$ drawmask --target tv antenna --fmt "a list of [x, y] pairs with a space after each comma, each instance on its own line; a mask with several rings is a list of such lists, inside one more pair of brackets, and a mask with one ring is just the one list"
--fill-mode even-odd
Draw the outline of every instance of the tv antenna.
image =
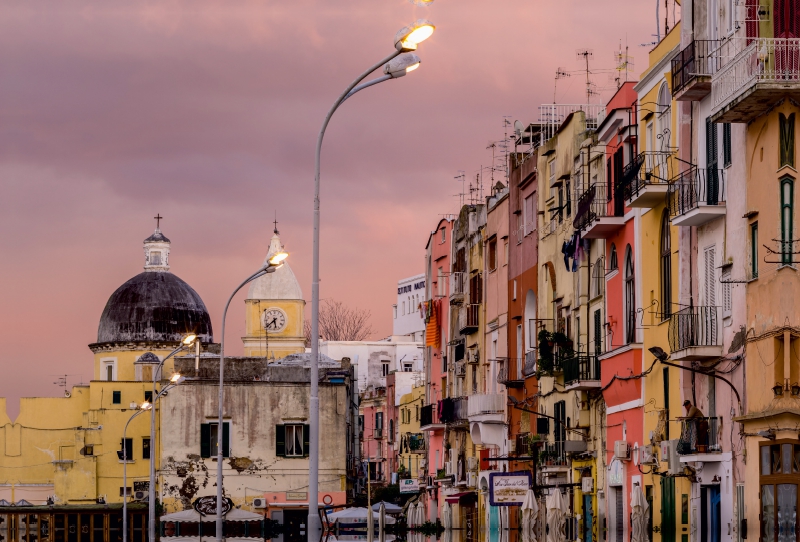
[[629, 50], [627, 44], [623, 52], [621, 40], [618, 51], [614, 53], [616, 74], [615, 79], [618, 89], [621, 85], [622, 81], [622, 73], [624, 70], [624, 82], [628, 82], [628, 72], [634, 69], [633, 57], [628, 54]]
[[590, 97], [597, 93], [592, 89], [592, 85], [590, 79], [589, 59], [593, 56], [593, 49], [576, 49], [576, 55], [579, 61], [582, 57], [585, 63], [586, 87], [586, 91], [587, 99], [586, 104], [591, 104]]
[[460, 201], [459, 209], [464, 206], [465, 202], [465, 188], [466, 176], [464, 170], [459, 170], [454, 178], [456, 180], [461, 182], [461, 190], [459, 194], [453, 196], [459, 196], [459, 203]]
[[553, 104], [557, 103], [556, 99], [557, 87], [558, 80], [572, 76], [567, 70], [567, 69], [562, 67], [558, 67], [556, 71], [554, 83], [554, 91]]

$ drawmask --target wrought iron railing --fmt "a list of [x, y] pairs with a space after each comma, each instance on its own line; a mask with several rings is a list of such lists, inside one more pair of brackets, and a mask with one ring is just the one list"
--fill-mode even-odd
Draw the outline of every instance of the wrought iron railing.
[[580, 355], [563, 361], [564, 384], [568, 385], [582, 381], [600, 381], [601, 367], [600, 360], [595, 356]]
[[467, 332], [473, 332], [479, 328], [479, 318], [480, 304], [467, 304], [460, 308], [458, 313], [459, 319], [459, 329], [462, 333]]
[[544, 444], [540, 457], [543, 465], [562, 466], [567, 464], [564, 441], [557, 441], [552, 443], [549, 442]]
[[[674, 150], [667, 150], [663, 151], [644, 151], [624, 167], [621, 182], [624, 200], [630, 200], [639, 195], [647, 186], [659, 184], [665, 186], [675, 177], [674, 166]], [[659, 134], [663, 136], [669, 134]]]
[[750, 38], [731, 40], [741, 45], [748, 44], [726, 64], [719, 69], [712, 79], [712, 96], [714, 107], [720, 107], [758, 83], [800, 83], [800, 38]]
[[577, 203], [576, 215], [573, 224], [574, 228], [578, 230], [586, 229], [596, 220], [606, 217], [621, 216], [625, 213], [622, 206], [613, 204], [609, 195], [605, 184], [597, 183], [590, 186], [589, 189], [579, 196]]
[[681, 431], [677, 449], [678, 453], [682, 455], [715, 452], [720, 452], [721, 448], [718, 437], [718, 433], [721, 419], [717, 417], [700, 417], [696, 418], [689, 418], [682, 420]]
[[432, 404], [428, 405], [424, 405], [421, 409], [420, 416], [420, 426], [424, 427], [439, 423], [438, 417], [437, 406], [436, 404]]
[[712, 306], [687, 307], [672, 314], [669, 321], [668, 334], [670, 349], [674, 352], [692, 347], [711, 346], [721, 346], [721, 332], [719, 326], [719, 307]]
[[679, 217], [702, 206], [716, 206], [724, 203], [726, 199], [726, 191], [725, 170], [716, 168], [710, 169], [698, 168], [693, 166], [683, 172], [670, 183], [667, 196], [667, 202], [671, 218]]
[[373, 438], [377, 440], [383, 438], [383, 428], [374, 428], [373, 433]]
[[673, 95], [677, 94], [698, 77], [709, 77], [714, 75], [720, 67], [722, 60], [719, 55], [714, 53], [718, 50], [720, 44], [719, 40], [694, 40], [672, 59], [671, 65], [672, 87]]
[[467, 274], [463, 272], [452, 272], [449, 278], [450, 286], [449, 293], [451, 298], [459, 297], [463, 298], [467, 292]]
[[468, 420], [468, 397], [461, 397], [459, 398], [446, 398], [441, 401], [441, 407], [439, 413], [439, 423], [455, 424], [469, 421]]

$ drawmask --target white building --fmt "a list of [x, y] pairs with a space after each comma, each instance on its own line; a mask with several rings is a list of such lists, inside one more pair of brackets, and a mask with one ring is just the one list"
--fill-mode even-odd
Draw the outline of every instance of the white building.
[[358, 392], [362, 393], [368, 388], [377, 388], [386, 387], [386, 377], [391, 371], [406, 372], [423, 372], [423, 345], [421, 341], [415, 341], [409, 336], [393, 336], [387, 339], [374, 341], [320, 341], [320, 353], [333, 359], [339, 361], [346, 357], [356, 369], [358, 382]]
[[413, 340], [422, 341], [425, 324], [420, 305], [424, 302], [425, 282], [425, 274], [420, 274], [398, 281], [397, 290], [397, 302], [393, 306], [393, 335], [409, 335]]

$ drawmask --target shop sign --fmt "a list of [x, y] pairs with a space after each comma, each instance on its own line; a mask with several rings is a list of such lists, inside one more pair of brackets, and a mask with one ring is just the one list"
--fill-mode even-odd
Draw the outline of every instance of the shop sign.
[[532, 478], [530, 472], [519, 472], [515, 473], [490, 473], [489, 487], [490, 491], [490, 504], [493, 506], [517, 506], [522, 505], [529, 489], [532, 483]]
[[399, 479], [399, 493], [418, 493], [420, 488], [419, 480], [415, 479]]

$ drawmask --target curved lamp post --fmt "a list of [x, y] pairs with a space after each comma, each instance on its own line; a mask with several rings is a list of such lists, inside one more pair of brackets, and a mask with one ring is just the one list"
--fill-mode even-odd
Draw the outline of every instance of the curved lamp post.
[[[155, 531], [155, 455], [156, 445], [155, 424], [155, 408], [151, 408], [150, 447], [151, 445], [150, 472], [148, 494], [148, 540], [151, 542], [156, 542]], [[155, 405], [156, 398], [161, 396], [167, 388], [164, 388], [157, 396], [156, 391], [156, 386], [161, 369], [166, 361], [184, 349], [190, 347], [199, 339], [196, 334], [190, 333], [181, 340], [181, 344], [163, 359], [156, 368], [153, 373], [153, 384], [151, 400], [151, 404]], [[178, 381], [172, 381], [174, 385]]]
[[289, 256], [287, 252], [278, 252], [271, 257], [266, 264], [239, 285], [230, 296], [224, 308], [222, 319], [222, 327], [220, 343], [218, 410], [217, 445], [217, 501], [216, 538], [217, 542], [222, 542], [223, 537], [223, 445], [222, 439], [224, 432], [223, 428], [224, 370], [224, 346], [226, 317], [229, 306], [233, 298], [240, 289], [250, 282], [264, 275], [274, 272], [283, 265], [283, 261]]
[[[123, 480], [123, 542], [127, 542], [128, 519], [127, 512], [127, 503], [129, 495], [127, 489], [127, 457], [126, 434], [128, 426], [132, 420], [142, 413], [152, 409], [152, 403], [146, 401], [137, 407], [137, 411], [129, 418], [124, 427], [122, 439]], [[151, 449], [151, 457], [150, 461], [152, 462], [152, 446]]]
[[[394, 39], [395, 51], [376, 64], [370, 67], [351, 83], [336, 100], [324, 119], [317, 141], [315, 160], [314, 213], [313, 226], [311, 340], [310, 379], [310, 400], [309, 409], [310, 433], [307, 535], [309, 542], [319, 540], [321, 525], [318, 510], [319, 476], [319, 399], [318, 392], [319, 370], [319, 255], [320, 233], [320, 159], [322, 143], [326, 129], [333, 114], [344, 101], [360, 90], [389, 79], [399, 78], [418, 67], [420, 62], [416, 55], [402, 54], [417, 50], [418, 44], [431, 36], [436, 28], [432, 23], [422, 18], [398, 31]], [[383, 65], [384, 76], [360, 85], [359, 83]], [[221, 542], [221, 532], [218, 527], [217, 542]]]

